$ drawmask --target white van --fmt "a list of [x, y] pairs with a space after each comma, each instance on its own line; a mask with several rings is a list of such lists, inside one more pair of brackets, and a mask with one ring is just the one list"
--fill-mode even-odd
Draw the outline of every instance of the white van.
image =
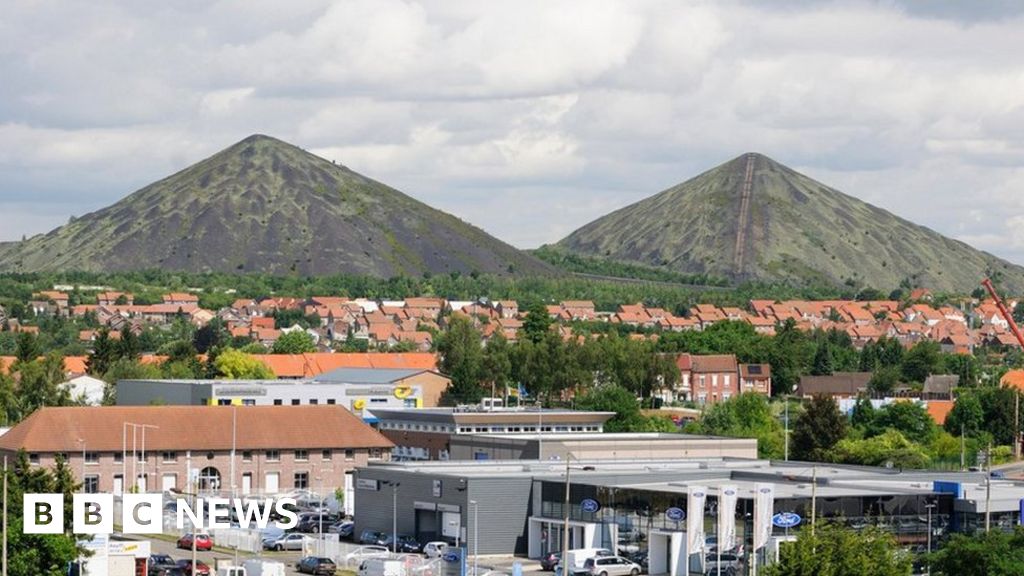
[[272, 561], [260, 559], [248, 559], [243, 564], [245, 571], [244, 576], [286, 576], [286, 567], [284, 563], [277, 561]]
[[405, 563], [401, 560], [395, 560], [383, 558], [371, 558], [363, 561], [360, 565], [358, 571], [358, 576], [406, 576]]
[[615, 556], [615, 552], [604, 548], [583, 548], [568, 550], [568, 564], [574, 568], [583, 568], [586, 561], [592, 558], [608, 556]]

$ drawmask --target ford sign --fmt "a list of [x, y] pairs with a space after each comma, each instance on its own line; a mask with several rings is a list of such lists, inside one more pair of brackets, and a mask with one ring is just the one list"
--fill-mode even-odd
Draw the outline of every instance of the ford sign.
[[685, 519], [685, 512], [681, 508], [675, 507], [671, 507], [666, 510], [665, 515], [668, 519], [675, 522], [679, 522]]
[[602, 508], [599, 502], [593, 499], [585, 499], [580, 502], [581, 511], [587, 513], [594, 513], [598, 512]]
[[460, 561], [460, 554], [453, 552], [449, 552], [445, 554], [442, 557], [445, 562], [454, 563]]
[[802, 520], [798, 514], [790, 512], [782, 512], [775, 514], [772, 518], [772, 524], [777, 527], [782, 528], [791, 528], [800, 524]]

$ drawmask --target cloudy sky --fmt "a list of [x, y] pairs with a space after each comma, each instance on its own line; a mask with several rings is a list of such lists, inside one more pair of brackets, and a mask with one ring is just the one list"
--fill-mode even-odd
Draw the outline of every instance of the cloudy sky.
[[613, 0], [485, 2], [478, 0], [281, 1], [277, 0], [72, 2], [8, 0], [0, 17], [0, 241], [40, 233], [102, 206], [256, 132], [276, 136], [346, 165], [455, 214], [522, 248], [555, 241], [575, 228], [615, 208], [631, 203], [749, 150], [762, 152], [836, 188], [1024, 265], [1024, 2], [933, 0], [708, 2]]

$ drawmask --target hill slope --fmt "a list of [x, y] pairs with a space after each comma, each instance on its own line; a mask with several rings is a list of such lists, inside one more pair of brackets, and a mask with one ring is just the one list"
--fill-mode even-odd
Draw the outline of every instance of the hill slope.
[[394, 189], [276, 139], [256, 134], [178, 173], [150, 185], [104, 209], [86, 215], [46, 234], [16, 243], [0, 244], [0, 271], [117, 270], [160, 268], [189, 271], [292, 273], [319, 275], [342, 273], [365, 274], [383, 277], [477, 271], [483, 273], [549, 273], [551, 267], [449, 214], [436, 210]]
[[759, 154], [745, 154], [683, 183], [600, 218], [576, 230], [557, 244], [557, 248], [580, 254], [662, 267], [679, 273], [799, 283], [840, 284], [850, 280], [888, 291], [910, 277], [915, 284], [945, 291], [971, 292], [988, 273], [999, 271], [1003, 285], [1017, 291], [1024, 290], [1024, 269], [837, 191]]

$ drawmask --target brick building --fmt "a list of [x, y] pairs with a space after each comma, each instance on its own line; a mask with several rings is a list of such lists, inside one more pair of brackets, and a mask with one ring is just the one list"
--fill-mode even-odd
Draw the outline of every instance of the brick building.
[[303, 488], [329, 494], [338, 488], [352, 490], [351, 473], [355, 467], [390, 458], [392, 443], [341, 406], [147, 406], [51, 407], [39, 409], [0, 438], [0, 455], [13, 456], [24, 448], [32, 464], [52, 468], [58, 454], [63, 454], [85, 492], [111, 492], [118, 494], [137, 487], [139, 491], [186, 490], [191, 477], [199, 491], [246, 494], [275, 494]]

